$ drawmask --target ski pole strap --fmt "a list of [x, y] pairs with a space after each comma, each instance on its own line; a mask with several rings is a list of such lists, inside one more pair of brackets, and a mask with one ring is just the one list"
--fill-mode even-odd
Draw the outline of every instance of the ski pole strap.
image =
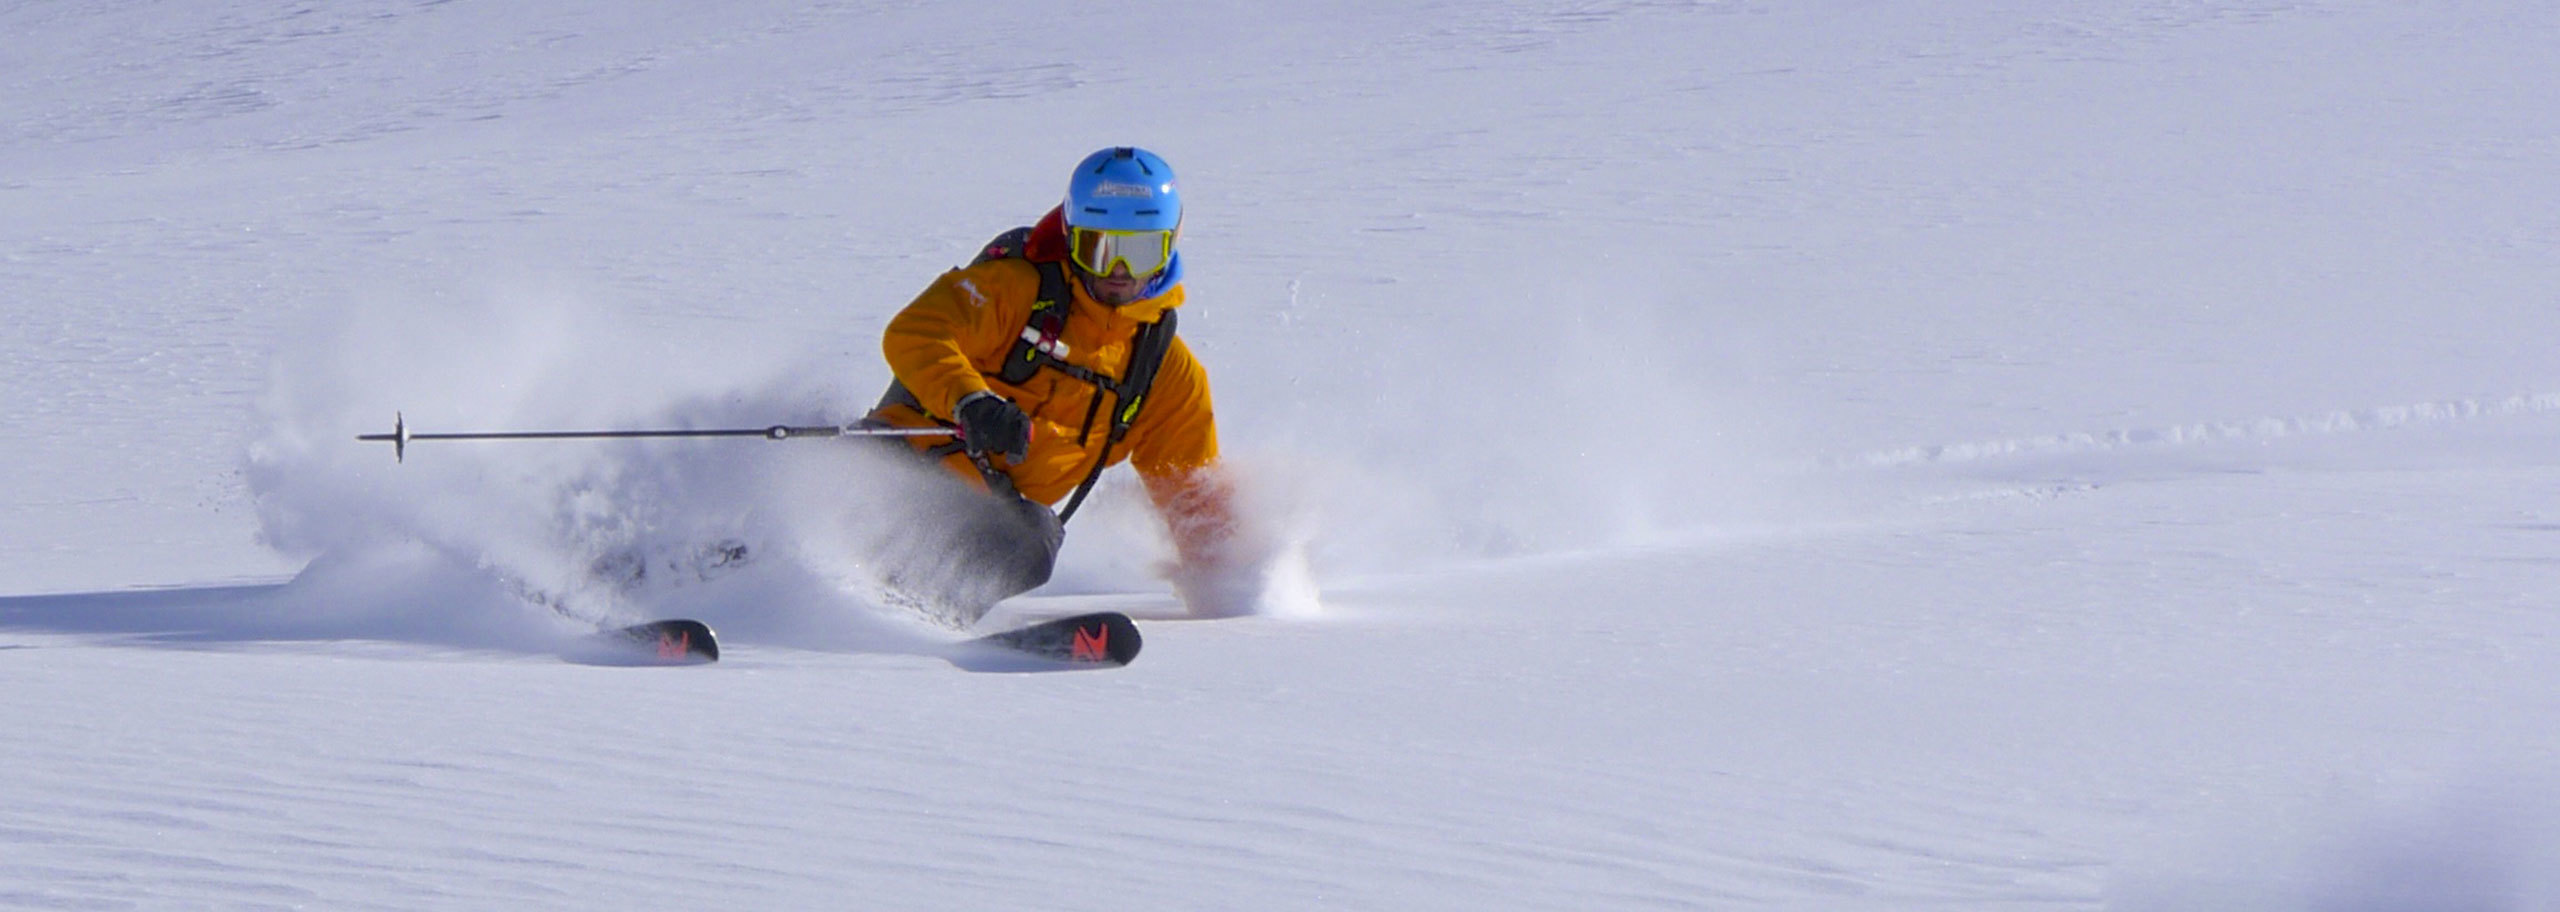
[[979, 471], [990, 492], [1001, 498], [1020, 498], [1019, 492], [1009, 475], [996, 468], [985, 454], [969, 454], [969, 459]]

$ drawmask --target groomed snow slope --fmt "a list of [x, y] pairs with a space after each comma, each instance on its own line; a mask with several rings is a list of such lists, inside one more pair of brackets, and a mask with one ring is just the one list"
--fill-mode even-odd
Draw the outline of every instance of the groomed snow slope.
[[[2560, 176], [2560, 10], [2528, 2], [1600, 3], [1041, 6], [1003, 12], [893, 3], [0, 4], [0, 687], [0, 908], [977, 908], [2560, 909], [2558, 594], [2560, 590]], [[1165, 547], [1125, 474], [1077, 522], [1059, 582], [1015, 614], [1118, 605], [1143, 617], [1148, 653], [1118, 672], [992, 674], [937, 657], [934, 635], [870, 603], [849, 554], [897, 496], [877, 467], [831, 443], [417, 444], [403, 465], [356, 433], [449, 430], [849, 421], [887, 380], [875, 349], [886, 316], [985, 237], [1046, 210], [1076, 156], [1131, 141], [1165, 153], [1185, 176], [1186, 337], [1213, 371], [1223, 435], [1275, 560], [1262, 615], [1186, 621], [1153, 573]], [[633, 595], [618, 611], [700, 615], [724, 631], [725, 661], [682, 671], [562, 662], [569, 625], [509, 589], [573, 587], [599, 555], [678, 551], [711, 537], [753, 541], [750, 569]]]

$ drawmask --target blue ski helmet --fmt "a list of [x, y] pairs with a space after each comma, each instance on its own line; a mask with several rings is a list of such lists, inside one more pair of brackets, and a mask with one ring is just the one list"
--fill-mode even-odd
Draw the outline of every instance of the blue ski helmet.
[[1094, 152], [1078, 165], [1071, 179], [1064, 205], [1064, 220], [1069, 227], [1111, 230], [1146, 231], [1171, 231], [1180, 227], [1182, 208], [1173, 170], [1159, 155], [1134, 147], [1116, 147]]

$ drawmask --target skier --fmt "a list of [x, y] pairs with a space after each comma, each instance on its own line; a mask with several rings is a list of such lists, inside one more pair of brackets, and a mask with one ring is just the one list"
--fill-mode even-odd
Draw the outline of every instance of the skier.
[[[1171, 529], [1184, 571], [1213, 568], [1228, 530], [1228, 495], [1212, 469], [1218, 455], [1208, 380], [1189, 348], [1172, 334], [1174, 311], [1184, 300], [1182, 261], [1175, 246], [1184, 211], [1173, 171], [1161, 157], [1144, 149], [1121, 147], [1094, 152], [1075, 167], [1064, 202], [1030, 227], [1001, 234], [968, 266], [943, 273], [889, 322], [882, 349], [895, 378], [865, 424], [949, 428], [951, 435], [891, 439], [888, 444], [944, 466], [912, 527], [902, 530], [899, 554], [884, 557], [887, 582], [956, 626], [972, 624], [997, 601], [1047, 582], [1063, 539], [1063, 525], [1107, 466], [1130, 461]], [[1214, 613], [1218, 606], [1192, 605], [1194, 612]]]

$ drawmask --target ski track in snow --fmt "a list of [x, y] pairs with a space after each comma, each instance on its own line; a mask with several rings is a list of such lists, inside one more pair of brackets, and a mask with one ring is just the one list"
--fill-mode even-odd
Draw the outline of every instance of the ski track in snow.
[[2198, 423], [2152, 428], [2062, 434], [1902, 448], [1873, 452], [1831, 464], [1882, 468], [1969, 462], [2003, 458], [2226, 442], [2261, 442], [2311, 435], [2335, 435], [2560, 411], [2560, 394], [2545, 393], [2492, 399], [2449, 400], [2298, 417]]

